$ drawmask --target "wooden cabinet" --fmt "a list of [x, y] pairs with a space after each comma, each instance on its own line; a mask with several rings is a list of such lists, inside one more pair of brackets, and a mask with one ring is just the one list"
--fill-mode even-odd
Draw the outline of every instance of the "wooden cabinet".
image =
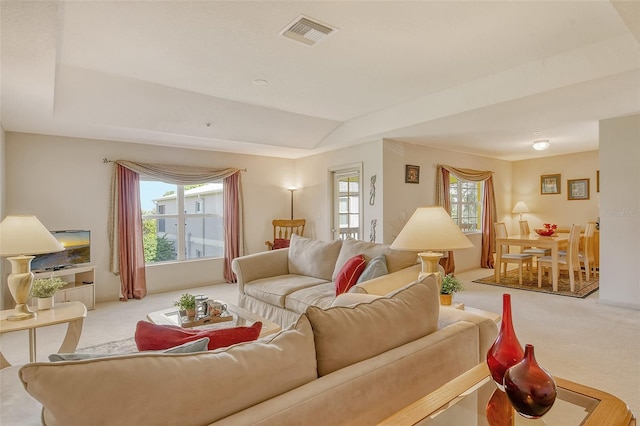
[[68, 282], [68, 284], [56, 292], [54, 298], [55, 302], [81, 301], [88, 310], [95, 308], [95, 266], [79, 266], [77, 267], [72, 267], [59, 270], [34, 273], [35, 278], [39, 278], [58, 277]]

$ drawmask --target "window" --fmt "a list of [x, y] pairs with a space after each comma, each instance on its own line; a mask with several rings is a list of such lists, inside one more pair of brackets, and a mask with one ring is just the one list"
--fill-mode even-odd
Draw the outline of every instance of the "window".
[[182, 186], [151, 180], [145, 180], [141, 175], [140, 190], [144, 236], [143, 240], [145, 263], [152, 263], [224, 256], [223, 211], [223, 184], [218, 182]]
[[333, 172], [334, 195], [334, 223], [333, 227], [334, 237], [337, 230], [337, 238], [344, 239], [348, 237], [359, 239], [362, 234], [361, 205], [361, 196], [360, 167], [354, 167]]
[[463, 232], [475, 232], [481, 230], [481, 210], [482, 204], [483, 182], [476, 182], [464, 181], [459, 179], [453, 175], [450, 175], [450, 189], [451, 217], [456, 222]]

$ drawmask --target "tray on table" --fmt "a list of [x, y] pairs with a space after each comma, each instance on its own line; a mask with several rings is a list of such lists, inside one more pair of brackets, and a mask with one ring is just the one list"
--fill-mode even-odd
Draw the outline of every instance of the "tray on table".
[[222, 322], [231, 321], [234, 319], [230, 312], [226, 311], [219, 316], [208, 316], [197, 319], [190, 320], [185, 316], [179, 315], [179, 319], [181, 327], [185, 328], [189, 328], [193, 327], [200, 326]]

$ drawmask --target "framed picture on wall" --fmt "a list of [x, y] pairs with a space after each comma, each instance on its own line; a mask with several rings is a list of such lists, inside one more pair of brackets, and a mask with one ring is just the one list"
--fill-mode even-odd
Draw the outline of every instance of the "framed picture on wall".
[[584, 178], [582, 179], [577, 179], [567, 180], [568, 189], [567, 200], [589, 200], [589, 178]]
[[406, 165], [405, 170], [405, 183], [419, 183], [419, 180], [420, 166], [410, 165]]
[[541, 175], [541, 183], [540, 190], [541, 194], [545, 195], [550, 194], [561, 194], [561, 174], [552, 174], [550, 175]]

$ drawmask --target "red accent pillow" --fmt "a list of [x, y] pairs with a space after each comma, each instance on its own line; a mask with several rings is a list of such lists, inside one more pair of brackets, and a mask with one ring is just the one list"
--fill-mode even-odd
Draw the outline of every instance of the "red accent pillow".
[[364, 255], [360, 254], [353, 257], [348, 260], [347, 261], [338, 274], [335, 281], [336, 296], [346, 292], [354, 285], [355, 285], [358, 279], [366, 267], [366, 263]]
[[288, 239], [274, 239], [274, 243], [273, 244], [272, 249], [277, 249], [288, 248], [290, 245], [290, 240]]
[[144, 321], [139, 321], [137, 324], [134, 338], [139, 351], [158, 350], [162, 350], [170, 348], [205, 337], [209, 337], [208, 349], [211, 350], [232, 345], [238, 343], [256, 340], [259, 336], [262, 326], [262, 322], [256, 322], [252, 326], [204, 330], [186, 329], [178, 326], [164, 325], [159, 325]]

